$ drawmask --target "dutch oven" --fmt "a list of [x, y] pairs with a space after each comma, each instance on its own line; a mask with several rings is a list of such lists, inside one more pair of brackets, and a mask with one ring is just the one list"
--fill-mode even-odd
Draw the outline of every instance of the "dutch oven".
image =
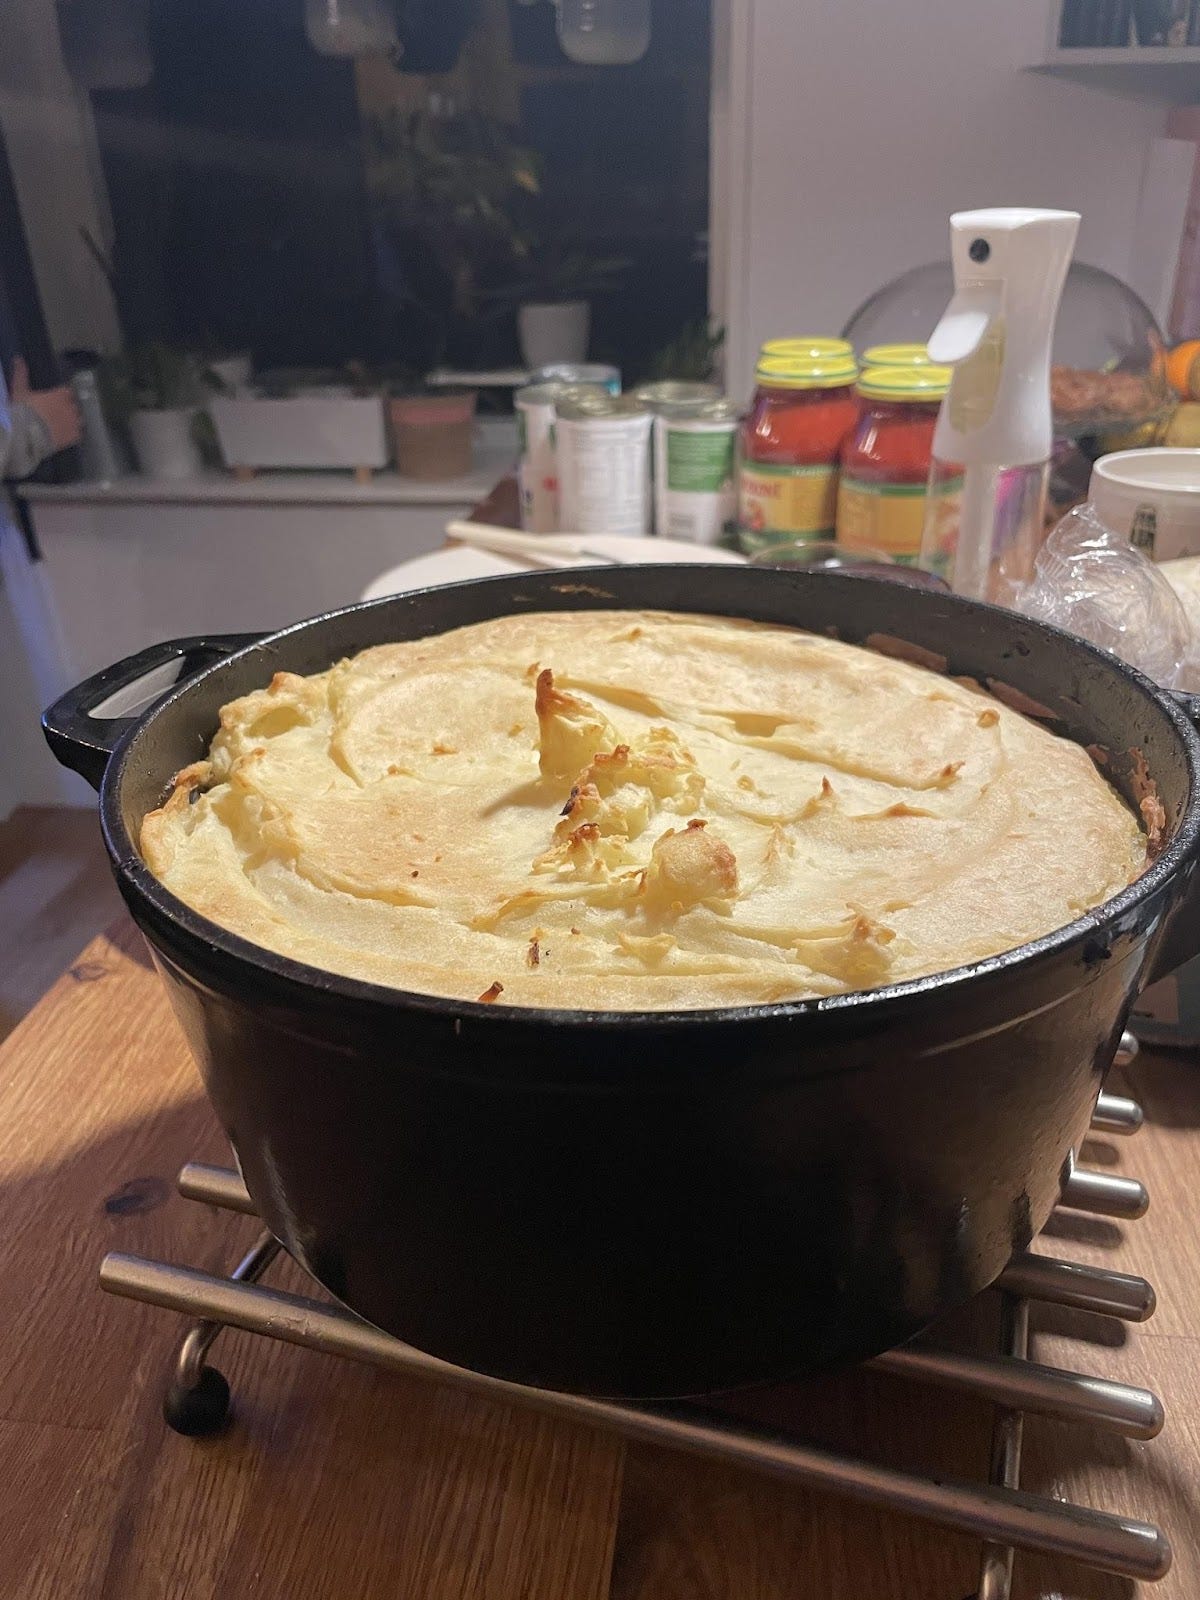
[[[1117, 659], [1048, 626], [978, 603], [859, 575], [686, 565], [535, 573], [435, 588], [336, 611], [267, 636], [174, 640], [119, 663], [59, 700], [44, 721], [54, 753], [99, 788], [102, 830], [116, 881], [153, 954], [258, 1211], [293, 1256], [340, 1301], [379, 1327], [448, 1361], [527, 1384], [622, 1396], [686, 1395], [799, 1374], [892, 1347], [991, 1282], [1040, 1229], [1058, 1198], [1135, 995], [1200, 945], [1200, 909], [1191, 904], [1200, 822], [1200, 745], [1187, 708]], [[815, 1000], [664, 1014], [525, 1009], [405, 993], [316, 970], [251, 944], [192, 911], [155, 880], [138, 854], [139, 825], [181, 768], [205, 755], [223, 704], [267, 684], [277, 669], [309, 675], [371, 645], [420, 637], [518, 611], [597, 608], [663, 608], [797, 626], [966, 674], [1090, 749], [1129, 804], [1161, 805], [1161, 838], [1143, 875], [1113, 899], [1047, 936], [995, 957], [891, 987]]]

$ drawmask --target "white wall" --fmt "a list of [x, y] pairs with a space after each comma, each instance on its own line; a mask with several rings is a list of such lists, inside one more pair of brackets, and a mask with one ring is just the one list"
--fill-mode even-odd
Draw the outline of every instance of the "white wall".
[[1127, 273], [1141, 179], [1151, 139], [1163, 131], [1165, 111], [1018, 69], [1044, 53], [1050, 0], [886, 0], [868, 7], [829, 0], [720, 0], [729, 10], [728, 44], [715, 52], [713, 312], [727, 324], [728, 383], [734, 395], [748, 391], [757, 344], [774, 334], [837, 332], [863, 298], [902, 270], [948, 254], [948, 216], [954, 209], [1023, 203], [1078, 209], [1083, 216], [1076, 258]]
[[110, 241], [110, 221], [88, 97], [75, 87], [63, 63], [55, 0], [0, 0], [0, 118], [51, 343], [59, 350], [77, 347], [111, 350], [119, 344], [119, 331], [111, 294], [79, 231], [83, 226], [106, 248]]
[[88, 791], [52, 759], [39, 727], [42, 710], [67, 685], [49, 681], [42, 670], [45, 643], [38, 631], [37, 571], [26, 562], [19, 532], [7, 515], [7, 506], [0, 503], [0, 753], [0, 822], [19, 804], [81, 803]]

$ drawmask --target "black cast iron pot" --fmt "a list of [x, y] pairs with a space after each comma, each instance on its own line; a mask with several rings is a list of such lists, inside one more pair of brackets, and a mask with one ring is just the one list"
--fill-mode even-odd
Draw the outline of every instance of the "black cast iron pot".
[[[1193, 880], [1200, 819], [1200, 744], [1185, 709], [1116, 660], [1055, 630], [980, 604], [858, 576], [699, 566], [632, 567], [483, 580], [351, 607], [260, 639], [175, 641], [123, 662], [66, 696], [45, 717], [56, 755], [99, 786], [102, 828], [118, 885], [153, 952], [258, 1209], [287, 1248], [331, 1292], [371, 1322], [451, 1362], [534, 1385], [631, 1396], [690, 1394], [792, 1375], [892, 1346], [991, 1282], [1042, 1225], [1055, 1202], [1136, 992], [1200, 943], [1181, 904]], [[256, 948], [191, 911], [153, 879], [137, 852], [139, 825], [178, 769], [205, 753], [223, 703], [266, 684], [278, 668], [310, 674], [373, 643], [418, 637], [515, 611], [644, 606], [761, 619], [894, 649], [897, 639], [943, 658], [948, 670], [1028, 696], [1061, 732], [1104, 753], [1108, 777], [1136, 805], [1143, 762], [1167, 816], [1165, 847], [1134, 886], [1072, 925], [1002, 956], [914, 982], [825, 1000], [669, 1014], [533, 1010], [424, 997], [334, 976]]]

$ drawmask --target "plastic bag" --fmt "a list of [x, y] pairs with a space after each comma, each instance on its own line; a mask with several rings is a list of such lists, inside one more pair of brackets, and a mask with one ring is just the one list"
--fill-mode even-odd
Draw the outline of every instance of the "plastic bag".
[[1178, 595], [1155, 565], [1125, 537], [1105, 526], [1089, 503], [1072, 509], [1054, 529], [1036, 558], [1035, 577], [1015, 599], [1015, 610], [1054, 624], [1112, 652], [1164, 687], [1175, 687], [1196, 650], [1191, 625]]
[[1189, 653], [1181, 666], [1173, 687], [1193, 694], [1200, 693], [1200, 555], [1173, 558], [1161, 564], [1158, 570], [1165, 576], [1180, 599], [1192, 629], [1192, 640]]

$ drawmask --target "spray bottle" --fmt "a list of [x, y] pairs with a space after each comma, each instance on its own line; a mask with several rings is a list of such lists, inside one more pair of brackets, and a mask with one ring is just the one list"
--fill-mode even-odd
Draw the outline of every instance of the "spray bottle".
[[1050, 384], [1051, 349], [1055, 320], [1080, 220], [1078, 212], [1005, 208], [957, 213], [951, 219], [955, 295], [927, 344], [931, 360], [955, 368], [934, 435], [920, 565], [943, 576], [958, 594], [1007, 604], [1033, 575], [1034, 561], [1044, 537], [1045, 499], [1053, 441]]

